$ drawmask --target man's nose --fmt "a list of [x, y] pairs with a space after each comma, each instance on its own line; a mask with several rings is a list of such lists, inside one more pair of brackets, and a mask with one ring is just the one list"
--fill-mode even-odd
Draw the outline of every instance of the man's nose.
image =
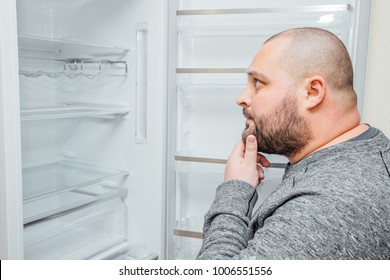
[[251, 92], [248, 86], [246, 86], [241, 92], [239, 96], [237, 97], [236, 102], [238, 105], [244, 108], [247, 108], [251, 106], [251, 101], [252, 99]]

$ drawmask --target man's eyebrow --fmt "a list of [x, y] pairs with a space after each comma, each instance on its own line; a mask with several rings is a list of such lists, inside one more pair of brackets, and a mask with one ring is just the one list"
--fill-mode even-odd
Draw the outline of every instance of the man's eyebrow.
[[258, 78], [265, 80], [268, 80], [266, 76], [258, 71], [254, 69], [253, 70], [247, 69], [246, 73], [247, 73], [248, 76], [250, 76]]

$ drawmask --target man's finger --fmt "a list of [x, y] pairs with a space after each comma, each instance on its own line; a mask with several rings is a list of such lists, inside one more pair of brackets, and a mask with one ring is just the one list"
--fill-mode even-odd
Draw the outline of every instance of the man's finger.
[[246, 140], [245, 153], [245, 159], [249, 161], [249, 163], [257, 163], [257, 144], [256, 137], [253, 135], [249, 135]]
[[266, 167], [270, 167], [271, 165], [267, 158], [263, 155], [258, 153], [258, 161], [262, 166]]

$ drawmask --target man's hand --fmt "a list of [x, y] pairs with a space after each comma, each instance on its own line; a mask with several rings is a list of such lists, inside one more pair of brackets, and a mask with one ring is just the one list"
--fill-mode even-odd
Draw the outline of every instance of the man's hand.
[[257, 143], [255, 135], [249, 135], [246, 140], [246, 144], [241, 141], [237, 143], [230, 155], [226, 164], [225, 171], [225, 181], [233, 180], [234, 179], [241, 180], [248, 183], [255, 188], [259, 185], [260, 181], [264, 179], [264, 172], [261, 166], [269, 167], [270, 163], [264, 156], [257, 153]]

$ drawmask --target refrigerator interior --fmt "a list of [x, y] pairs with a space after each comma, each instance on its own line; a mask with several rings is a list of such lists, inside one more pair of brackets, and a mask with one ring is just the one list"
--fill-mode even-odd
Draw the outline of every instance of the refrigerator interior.
[[[194, 259], [201, 245], [203, 218], [212, 203], [217, 186], [223, 181], [224, 163], [233, 147], [240, 140], [245, 124], [241, 108], [234, 102], [246, 83], [246, 70], [255, 54], [266, 39], [272, 35], [289, 28], [308, 26], [321, 27], [333, 32], [341, 38], [350, 52], [356, 71], [355, 79], [365, 72], [356, 61], [358, 18], [360, 12], [360, 1], [295, 1], [293, 6], [287, 1], [217, 1], [195, 0], [191, 1], [179, 0], [171, 3], [170, 30], [174, 35], [171, 39], [170, 51], [172, 55], [170, 62], [170, 93], [172, 97], [170, 114], [171, 130], [173, 135], [169, 144], [175, 159], [170, 162], [172, 170], [168, 194], [176, 202], [171, 212], [174, 218], [168, 224], [168, 228], [174, 224], [175, 237], [168, 241], [169, 258], [186, 259]], [[258, 207], [275, 188], [281, 180], [287, 159], [277, 155], [266, 155], [274, 166], [265, 171], [266, 178], [257, 189], [259, 194]], [[362, 84], [357, 84], [359, 99], [362, 100], [365, 79]], [[364, 62], [365, 53], [363, 40], [362, 54]], [[365, 18], [361, 15], [360, 21], [368, 20], [368, 14]]]
[[52, 0], [17, 0], [22, 157], [23, 175], [24, 259], [147, 258], [164, 257], [164, 190], [165, 172], [164, 167], [166, 78], [164, 74], [166, 62], [165, 31], [165, 1], [85, 0], [70, 1]]
[[[203, 217], [211, 204], [217, 187], [223, 180], [224, 163], [235, 143], [240, 140], [244, 124], [241, 108], [234, 103], [246, 82], [246, 68], [265, 39], [278, 31], [299, 26], [319, 26], [336, 33], [347, 45], [354, 63], [356, 87], [359, 99], [363, 101], [364, 76], [370, 1], [346, 0], [300, 0], [291, 5], [289, 1], [229, 0], [224, 1], [196, 0], [73, 0], [17, 0], [17, 8], [20, 96], [20, 118], [23, 177], [24, 254], [19, 257], [29, 259], [120, 259], [145, 258], [194, 259], [201, 244]], [[274, 167], [266, 170], [266, 178], [258, 190], [260, 197], [257, 207], [272, 191], [281, 179], [286, 158], [268, 155]]]

